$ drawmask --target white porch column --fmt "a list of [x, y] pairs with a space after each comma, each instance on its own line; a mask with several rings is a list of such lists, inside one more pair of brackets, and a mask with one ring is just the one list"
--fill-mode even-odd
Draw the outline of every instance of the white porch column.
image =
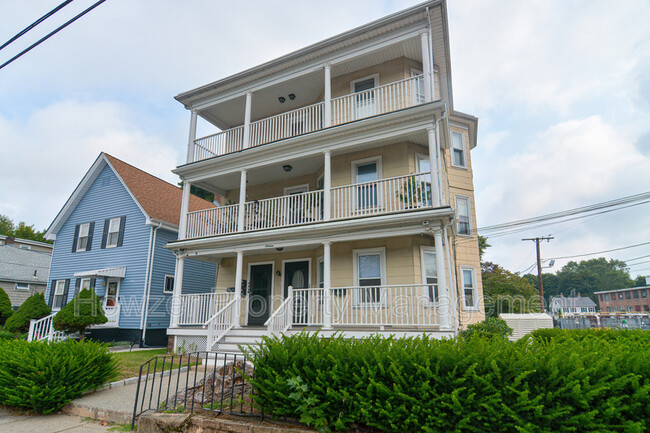
[[177, 327], [180, 318], [181, 306], [181, 300], [183, 280], [184, 266], [184, 257], [176, 257], [176, 262], [174, 278], [174, 285], [172, 299], [171, 311], [170, 328]]
[[331, 87], [331, 65], [327, 64], [324, 67], [324, 127], [330, 127], [332, 123]]
[[196, 138], [197, 118], [197, 112], [193, 110], [191, 112], [191, 116], [189, 132], [188, 145], [186, 160], [186, 163], [194, 162], [194, 142]]
[[238, 216], [238, 231], [240, 232], [244, 231], [245, 207], [246, 197], [246, 193], [247, 171], [242, 169], [240, 176], [240, 189], [239, 193]]
[[241, 286], [243, 275], [243, 251], [237, 251], [236, 267], [235, 282], [235, 292], [234, 299], [236, 300], [235, 305], [235, 327], [237, 328], [241, 327]]
[[185, 180], [183, 184], [182, 198], [181, 205], [181, 212], [179, 226], [179, 239], [186, 239], [187, 235], [187, 223], [190, 197], [191, 183]]
[[331, 217], [331, 152], [328, 150], [324, 152], [324, 164], [323, 187], [323, 221], [329, 221]]
[[252, 92], [246, 92], [245, 113], [244, 123], [243, 144], [243, 148], [248, 148], [250, 145], [250, 128], [252, 105]]
[[441, 207], [440, 186], [440, 173], [438, 172], [439, 146], [435, 129], [433, 128], [427, 128], [429, 153], [430, 173], [431, 190], [432, 198], [432, 203], [434, 207]]
[[429, 53], [429, 41], [428, 32], [424, 32], [420, 33], [421, 40], [422, 58], [424, 89], [425, 100], [429, 102], [433, 100], [432, 89], [432, 64]]
[[323, 290], [324, 294], [323, 299], [324, 306], [323, 313], [323, 329], [331, 329], [332, 300], [331, 281], [331, 243], [328, 241], [323, 242], [324, 251], [323, 266]]
[[451, 316], [452, 312], [451, 308], [452, 304], [448, 287], [445, 268], [445, 255], [443, 245], [442, 229], [434, 229], [434, 234], [436, 261], [439, 298], [438, 312], [440, 317], [440, 328], [447, 329], [451, 327]]

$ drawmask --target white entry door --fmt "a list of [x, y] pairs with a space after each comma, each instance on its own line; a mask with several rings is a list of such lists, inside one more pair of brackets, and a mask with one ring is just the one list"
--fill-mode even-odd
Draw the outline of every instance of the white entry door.
[[119, 301], [120, 279], [116, 278], [110, 278], [107, 280], [106, 291], [103, 302], [103, 308], [108, 321], [105, 325], [117, 325], [119, 321], [119, 316], [120, 310]]

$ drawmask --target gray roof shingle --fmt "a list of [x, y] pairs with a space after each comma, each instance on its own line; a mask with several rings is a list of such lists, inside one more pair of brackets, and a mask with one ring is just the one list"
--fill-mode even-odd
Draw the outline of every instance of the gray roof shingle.
[[[0, 280], [47, 284], [51, 258], [51, 253], [45, 252], [35, 251], [17, 248], [13, 246], [2, 245], [0, 248]], [[35, 278], [34, 271], [37, 271]]]
[[576, 307], [574, 308], [583, 307], [596, 307], [595, 302], [591, 299], [587, 297], [563, 297], [554, 297], [553, 300], [559, 307]]

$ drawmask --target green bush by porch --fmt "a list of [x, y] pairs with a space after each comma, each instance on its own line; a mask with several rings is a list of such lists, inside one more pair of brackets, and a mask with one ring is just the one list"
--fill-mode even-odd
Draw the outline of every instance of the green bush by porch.
[[26, 299], [16, 312], [10, 316], [5, 325], [4, 330], [15, 333], [18, 332], [28, 332], [29, 328], [30, 319], [39, 319], [50, 314], [51, 310], [45, 301], [44, 294], [40, 293], [37, 293]]
[[7, 320], [14, 312], [12, 309], [11, 301], [10, 301], [9, 297], [2, 287], [0, 287], [0, 326], [4, 326]]
[[[497, 432], [527, 431], [544, 432], [567, 431], [647, 431], [650, 415], [650, 333], [638, 334], [632, 346], [626, 336], [616, 337], [617, 330], [585, 336], [578, 341], [569, 334], [547, 339], [529, 337], [514, 344], [502, 338], [485, 338], [478, 336], [441, 341], [428, 338], [392, 339], [372, 338], [361, 340], [336, 337], [328, 340], [315, 335], [298, 334], [289, 337], [265, 339], [265, 345], [254, 350], [256, 399], [267, 415], [307, 420], [313, 426], [323, 425], [334, 430], [345, 430], [356, 424], [371, 426], [386, 432], [420, 431]], [[297, 382], [310, 398], [309, 405], [295, 398]]]
[[68, 333], [74, 333], [79, 332], [83, 340], [86, 328], [91, 325], [97, 325], [106, 323], [108, 321], [102, 309], [100, 300], [93, 290], [88, 289], [84, 289], [77, 294], [72, 301], [65, 305], [54, 317], [53, 321], [54, 327], [58, 330], [62, 330]]
[[79, 342], [70, 340], [56, 343], [36, 342], [28, 342], [20, 340], [8, 340], [0, 342], [0, 404], [22, 408], [47, 414], [59, 409], [75, 398], [81, 396], [84, 391], [95, 389], [110, 381], [117, 373], [117, 361], [109, 352], [105, 345], [89, 341]]

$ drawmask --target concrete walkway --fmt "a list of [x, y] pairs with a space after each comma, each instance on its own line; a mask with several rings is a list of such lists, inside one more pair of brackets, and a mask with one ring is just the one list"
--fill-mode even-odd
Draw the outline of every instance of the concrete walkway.
[[16, 415], [4, 409], [0, 409], [0, 431], [4, 433], [57, 433], [61, 432], [72, 433], [92, 433], [105, 432], [109, 430], [110, 426], [105, 426], [93, 421], [85, 420], [79, 417], [61, 414], [43, 415]]

